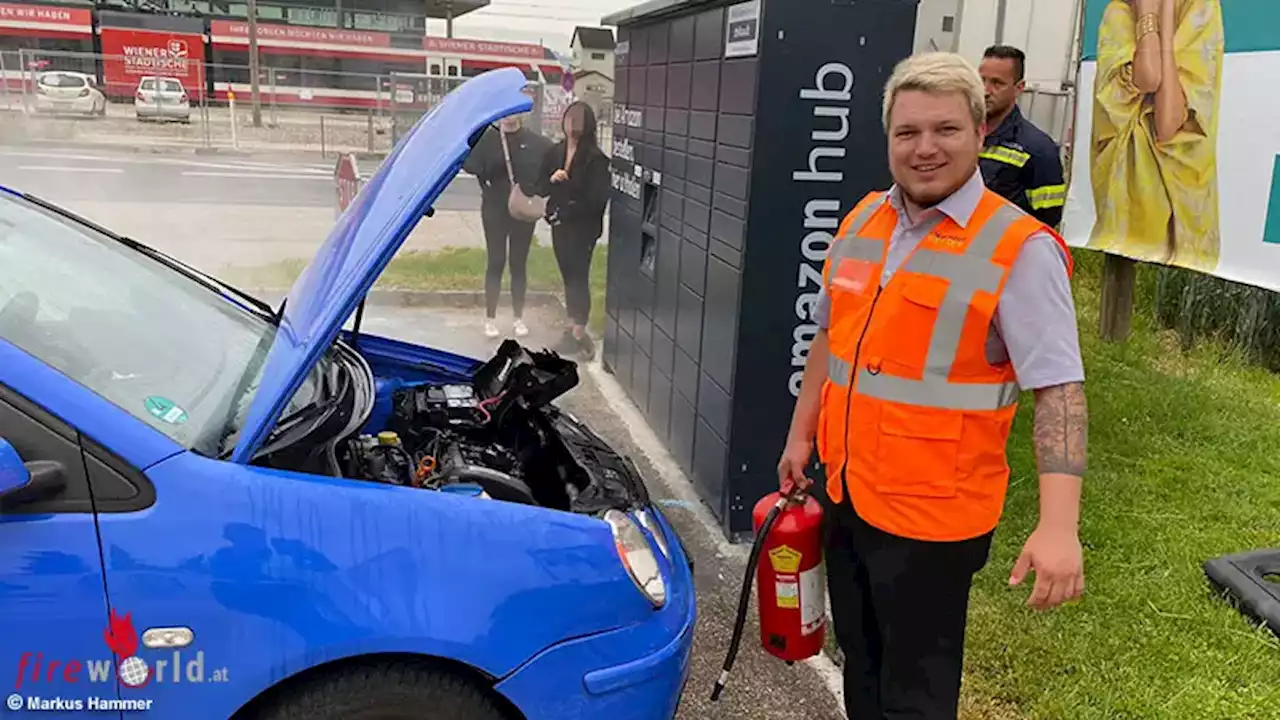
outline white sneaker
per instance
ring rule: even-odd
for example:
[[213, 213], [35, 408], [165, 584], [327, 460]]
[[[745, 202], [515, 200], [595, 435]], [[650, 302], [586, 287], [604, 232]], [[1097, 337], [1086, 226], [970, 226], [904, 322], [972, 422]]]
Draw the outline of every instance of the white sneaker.
[[489, 338], [496, 338], [501, 334], [496, 324], [493, 320], [486, 320], [484, 326], [484, 333]]
[[522, 319], [516, 319], [513, 324], [514, 333], [518, 337], [523, 337], [529, 335], [529, 329]]

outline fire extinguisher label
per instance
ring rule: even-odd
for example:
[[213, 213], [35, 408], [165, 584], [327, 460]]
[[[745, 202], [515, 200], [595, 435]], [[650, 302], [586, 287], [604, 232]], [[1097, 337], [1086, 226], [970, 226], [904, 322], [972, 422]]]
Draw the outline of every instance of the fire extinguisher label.
[[775, 590], [777, 601], [777, 607], [784, 608], [795, 609], [800, 607], [800, 596], [801, 592], [799, 583], [796, 576], [780, 576], [776, 579], [775, 586]]
[[781, 574], [794, 574], [798, 572], [802, 557], [801, 553], [786, 545], [781, 545], [770, 550], [769, 553], [770, 561], [775, 572]]
[[804, 571], [799, 574], [798, 587], [802, 634], [807, 635], [814, 633], [823, 627], [826, 620], [823, 564]]

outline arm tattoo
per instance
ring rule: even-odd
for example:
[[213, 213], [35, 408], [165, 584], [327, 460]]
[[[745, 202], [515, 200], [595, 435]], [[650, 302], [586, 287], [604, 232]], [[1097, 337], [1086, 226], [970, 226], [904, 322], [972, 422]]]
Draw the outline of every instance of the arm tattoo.
[[1082, 383], [1069, 383], [1039, 390], [1035, 394], [1034, 437], [1039, 473], [1044, 474], [1055, 473], [1084, 477], [1087, 461], [1087, 418], [1086, 401]]

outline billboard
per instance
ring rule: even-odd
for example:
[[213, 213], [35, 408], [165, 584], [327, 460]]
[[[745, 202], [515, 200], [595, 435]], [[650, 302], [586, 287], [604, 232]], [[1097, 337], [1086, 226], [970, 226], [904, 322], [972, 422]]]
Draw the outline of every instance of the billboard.
[[26, 35], [51, 38], [66, 37], [74, 38], [92, 34], [92, 11], [84, 8], [61, 7], [7, 3], [0, 3], [0, 27], [5, 35]]
[[104, 27], [101, 31], [103, 62], [103, 77], [108, 96], [132, 96], [143, 76], [163, 76], [176, 78], [181, 81], [189, 96], [195, 99], [203, 96], [205, 78], [203, 65], [204, 39], [202, 35], [180, 33], [162, 30]]
[[1280, 68], [1280, 4], [1275, 0], [1086, 0], [1070, 189], [1062, 228], [1070, 245], [1101, 250], [1142, 261], [1181, 267], [1272, 290], [1280, 290], [1280, 107], [1280, 95], [1273, 90]]

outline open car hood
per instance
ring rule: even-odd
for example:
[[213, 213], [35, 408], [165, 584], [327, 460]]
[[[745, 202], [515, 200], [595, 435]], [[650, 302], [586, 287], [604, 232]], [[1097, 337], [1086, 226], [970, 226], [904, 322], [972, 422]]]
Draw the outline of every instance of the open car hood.
[[471, 149], [471, 140], [490, 124], [506, 116], [531, 110], [533, 100], [522, 91], [528, 81], [519, 69], [507, 68], [484, 73], [463, 83], [426, 114], [401, 141], [344, 212], [315, 257], [297, 279], [286, 298], [276, 337], [266, 356], [260, 381], [230, 460], [245, 464], [254, 457], [290, 400], [413, 229], [457, 174]]

